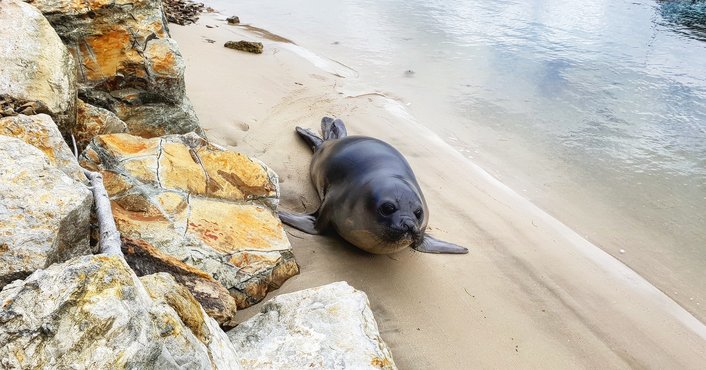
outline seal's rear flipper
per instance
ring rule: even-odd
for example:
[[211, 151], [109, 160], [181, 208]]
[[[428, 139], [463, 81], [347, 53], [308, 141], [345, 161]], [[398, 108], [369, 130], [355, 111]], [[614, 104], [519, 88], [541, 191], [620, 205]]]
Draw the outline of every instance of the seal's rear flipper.
[[438, 253], [449, 254], [464, 254], [468, 253], [468, 249], [454, 244], [439, 240], [430, 236], [426, 233], [422, 242], [418, 245], [413, 247], [416, 251], [427, 253], [433, 253], [440, 254]]
[[311, 148], [315, 152], [320, 146], [323, 142], [323, 139], [322, 139], [314, 133], [311, 130], [299, 127], [296, 127], [296, 131], [299, 135]]
[[339, 139], [347, 136], [347, 131], [344, 124], [342, 120], [338, 119], [334, 119], [329, 117], [323, 117], [321, 123], [321, 130], [323, 135], [323, 139], [326, 140]]
[[306, 233], [316, 235], [321, 233], [315, 228], [317, 219], [316, 214], [296, 214], [278, 211], [278, 215], [282, 222], [295, 228]]

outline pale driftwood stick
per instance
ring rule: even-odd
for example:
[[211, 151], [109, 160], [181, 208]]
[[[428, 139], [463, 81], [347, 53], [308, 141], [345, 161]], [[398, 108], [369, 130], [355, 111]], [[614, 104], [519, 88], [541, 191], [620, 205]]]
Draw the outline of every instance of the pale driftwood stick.
[[89, 180], [91, 184], [99, 227], [100, 241], [100, 252], [103, 254], [124, 256], [121, 250], [121, 241], [120, 234], [117, 229], [113, 216], [109, 197], [103, 183], [102, 174], [84, 169], [84, 173]]
[[[83, 172], [90, 182], [94, 198], [94, 202], [96, 210], [96, 215], [99, 223], [100, 245], [100, 253], [104, 254], [124, 256], [121, 250], [121, 237], [114, 221], [110, 200], [104, 185], [102, 175], [99, 173], [90, 171], [82, 168]], [[79, 157], [75, 137], [71, 134], [74, 154], [77, 160]]]

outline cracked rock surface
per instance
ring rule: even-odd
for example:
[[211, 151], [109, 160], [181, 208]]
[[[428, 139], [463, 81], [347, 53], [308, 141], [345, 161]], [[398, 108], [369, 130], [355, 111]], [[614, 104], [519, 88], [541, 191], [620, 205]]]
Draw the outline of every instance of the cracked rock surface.
[[[168, 256], [210, 276], [230, 292], [239, 308], [247, 307], [261, 300], [269, 290], [278, 288], [288, 278], [299, 272], [283, 228], [274, 210], [278, 199], [278, 181], [275, 173], [260, 162], [237, 152], [227, 151], [208, 143], [195, 133], [146, 139], [126, 134], [103, 135], [96, 137], [82, 154], [81, 163], [86, 168], [101, 172], [111, 200], [116, 223], [123, 236], [148, 244], [161, 255], [157, 258], [164, 262]], [[138, 263], [131, 266], [140, 273]], [[152, 269], [141, 273], [159, 272]]]

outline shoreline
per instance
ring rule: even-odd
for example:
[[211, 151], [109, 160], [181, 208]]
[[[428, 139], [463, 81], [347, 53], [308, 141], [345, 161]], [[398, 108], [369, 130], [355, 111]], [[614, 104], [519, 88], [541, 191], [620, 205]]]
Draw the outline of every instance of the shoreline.
[[[281, 176], [282, 207], [297, 211], [314, 208], [319, 204], [308, 178], [309, 153], [293, 134], [294, 124], [315, 128], [323, 114], [337, 115], [347, 122], [351, 133], [380, 137], [403, 152], [416, 172], [432, 212], [430, 233], [472, 249], [467, 257], [422, 255], [408, 250], [389, 256], [373, 256], [357, 250], [333, 236], [311, 236], [287, 229], [302, 274], [289, 280], [271, 296], [343, 279], [368, 294], [382, 333], [400, 368], [447, 367], [451, 368], [512, 366], [535, 367], [600, 366], [619, 367], [645, 366], [696, 367], [706, 359], [703, 343], [706, 339], [706, 327], [691, 314], [621, 262], [595, 246], [484, 171], [417, 122], [397, 101], [376, 95], [345, 96], [345, 74], [318, 69], [316, 63], [278, 41], [251, 33], [244, 27], [228, 26], [220, 14], [204, 14], [197, 24], [185, 27], [169, 25], [185, 59], [187, 91], [211, 141], [262, 159]], [[264, 42], [264, 55], [251, 55], [222, 48], [223, 41], [244, 38]], [[239, 322], [258, 311], [259, 305], [238, 313]]]
[[[606, 73], [616, 51], [602, 34], [594, 34], [597, 44], [567, 44], [558, 50], [527, 54], [534, 48], [542, 48], [542, 39], [502, 33], [511, 24], [523, 25], [538, 31], [544, 26], [571, 38], [574, 33], [556, 26], [561, 17], [548, 17], [537, 23], [527, 23], [527, 16], [504, 20], [496, 5], [441, 3], [440, 19], [420, 3], [400, 3], [397, 12], [389, 2], [367, 10], [363, 2], [284, 5], [273, 2], [246, 2], [235, 4], [213, 0], [208, 2], [226, 13], [237, 12], [244, 20], [293, 40], [316, 53], [352, 66], [360, 75], [346, 80], [346, 93], [374, 90], [399, 99], [420, 123], [424, 124], [459, 152], [595, 244], [632, 268], [702, 321], [706, 323], [706, 278], [704, 241], [706, 237], [706, 185], [697, 161], [693, 169], [679, 168], [678, 163], [704, 157], [692, 139], [702, 137], [698, 122], [705, 122], [697, 109], [687, 109], [682, 116], [667, 107], [704, 101], [695, 90], [670, 94], [667, 87], [682, 80], [672, 73], [698, 79], [694, 73], [696, 64], [664, 61], [655, 54], [645, 60], [659, 71], [655, 86], [648, 83], [651, 73], [642, 66], [622, 59], [618, 67], [632, 77]], [[618, 4], [604, 2], [583, 9], [613, 9], [600, 19], [627, 22], [643, 42], [651, 10], [645, 3], [628, 5], [636, 11], [632, 16]], [[656, 30], [656, 48], [681, 53], [699, 46], [683, 39], [670, 41], [670, 28]], [[448, 17], [452, 8], [474, 9], [473, 21], [457, 25]], [[620, 44], [632, 38], [608, 22], [598, 28], [621, 34]], [[498, 58], [511, 40], [518, 47], [507, 50], [513, 58]], [[532, 5], [550, 12], [560, 3], [539, 3]], [[552, 63], [556, 57], [578, 61], [569, 65]], [[648, 86], [649, 94], [633, 94], [637, 85]], [[423, 27], [416, 27], [417, 15], [432, 21]], [[508, 9], [520, 10], [527, 4], [509, 2]], [[683, 146], [684, 153], [665, 154]], [[316, 16], [318, 10], [332, 15], [322, 18]], [[479, 16], [487, 11], [500, 18]], [[665, 120], [654, 118], [663, 112]], [[662, 93], [664, 100], [653, 98]]]

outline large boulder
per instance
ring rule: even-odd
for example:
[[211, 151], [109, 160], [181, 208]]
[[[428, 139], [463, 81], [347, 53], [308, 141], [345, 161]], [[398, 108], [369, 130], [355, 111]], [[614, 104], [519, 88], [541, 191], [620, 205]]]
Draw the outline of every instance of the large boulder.
[[117, 3], [111, 0], [81, 1], [46, 0], [27, 0], [44, 14], [60, 36], [77, 62], [80, 94], [85, 102], [110, 110], [126, 123], [130, 132], [145, 137], [153, 137], [171, 133], [202, 132], [192, 107], [185, 95], [184, 71], [185, 65], [175, 41], [169, 37], [167, 26], [163, 17], [161, 0], [121, 0]]
[[[212, 277], [232, 294], [239, 308], [247, 307], [261, 300], [269, 290], [276, 289], [288, 278], [299, 272], [282, 225], [274, 211], [278, 198], [278, 181], [276, 175], [263, 164], [242, 154], [221, 149], [194, 134], [165, 136], [160, 138], [146, 139], [126, 134], [97, 136], [82, 154], [81, 163], [84, 167], [101, 172], [112, 202], [113, 212], [119, 230], [126, 237], [138, 240], [154, 248], [141, 248], [147, 251], [153, 250], [179, 261]], [[139, 274], [158, 272], [152, 269], [140, 272], [141, 266], [156, 265], [148, 261], [144, 263], [130, 262]], [[152, 260], [171, 261], [160, 256], [151, 256]]]
[[134, 369], [238, 369], [234, 348], [224, 341], [225, 334], [203, 312], [188, 294], [164, 277], [149, 278], [145, 280], [146, 289], [122, 258], [118, 256], [92, 255], [79, 257], [34, 273], [24, 280], [18, 280], [6, 286], [0, 293], [0, 366], [4, 369], [89, 369], [123, 368]]
[[17, 0], [2, 0], [0, 6], [0, 105], [4, 108], [0, 112], [0, 116], [13, 115], [24, 110], [25, 105], [32, 104], [32, 113], [46, 113], [52, 116], [64, 135], [70, 133], [75, 122], [76, 78], [75, 62], [53, 28], [41, 13], [32, 6]]
[[37, 148], [45, 154], [50, 163], [61, 170], [73, 179], [78, 181], [85, 182], [86, 178], [79, 166], [76, 158], [64, 140], [56, 125], [49, 115], [42, 114], [29, 116], [19, 115], [10, 117], [0, 118], [0, 135], [15, 137]]
[[264, 304], [260, 313], [228, 332], [229, 337], [239, 352], [241, 367], [245, 369], [396, 369], [390, 350], [380, 336], [376, 322], [370, 309], [367, 297], [364, 293], [353, 288], [344, 281], [324, 286], [278, 296]]
[[46, 155], [36, 148], [16, 138], [0, 136], [0, 288], [14, 279], [24, 278], [34, 271], [79, 255], [89, 254], [93, 252], [89, 246], [89, 225], [92, 202], [92, 195], [85, 185], [69, 177], [50, 163]]

